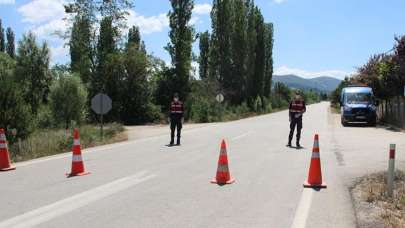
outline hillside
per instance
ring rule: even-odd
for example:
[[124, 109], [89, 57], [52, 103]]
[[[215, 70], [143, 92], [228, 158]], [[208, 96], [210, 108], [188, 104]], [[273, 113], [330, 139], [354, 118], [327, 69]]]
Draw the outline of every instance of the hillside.
[[294, 75], [286, 75], [278, 76], [280, 75], [276, 75], [274, 76], [273, 77], [273, 83], [280, 82], [281, 82], [287, 85], [292, 88], [300, 89], [305, 90], [314, 90], [320, 92], [327, 92], [327, 93], [331, 92], [336, 89], [341, 81], [341, 80], [334, 78], [326, 76], [309, 79], [307, 79]]

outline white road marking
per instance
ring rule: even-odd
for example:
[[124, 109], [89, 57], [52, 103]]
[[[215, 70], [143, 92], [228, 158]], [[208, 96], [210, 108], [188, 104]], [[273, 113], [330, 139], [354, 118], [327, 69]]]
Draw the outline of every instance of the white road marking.
[[148, 180], [155, 177], [155, 175], [145, 175], [148, 173], [144, 171], [131, 176], [126, 177], [78, 194], [51, 204], [31, 211], [9, 219], [4, 221], [0, 222], [0, 228], [6, 228], [13, 227], [18, 228], [33, 227], [48, 221], [54, 218], [65, 214], [87, 205], [101, 199], [124, 190]]
[[311, 206], [312, 202], [312, 198], [314, 190], [308, 188], [304, 188], [299, 204], [297, 208], [291, 228], [305, 228], [306, 226], [307, 220]]
[[231, 141], [235, 141], [245, 137], [251, 134], [253, 132], [249, 131], [241, 135], [235, 137], [231, 139]]

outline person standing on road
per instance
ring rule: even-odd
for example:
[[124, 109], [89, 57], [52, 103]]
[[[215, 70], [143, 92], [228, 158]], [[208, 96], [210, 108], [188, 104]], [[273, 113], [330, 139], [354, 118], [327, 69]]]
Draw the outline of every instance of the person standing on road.
[[180, 145], [180, 142], [182, 125], [184, 121], [184, 107], [183, 103], [179, 100], [179, 96], [178, 93], [174, 93], [173, 100], [170, 105], [169, 122], [170, 120], [171, 137], [170, 146], [174, 146], [174, 141], [175, 131], [177, 127], [177, 145]]
[[296, 142], [296, 146], [297, 148], [301, 148], [300, 142], [302, 126], [303, 126], [302, 121], [303, 115], [306, 111], [306, 106], [305, 102], [298, 91], [296, 91], [293, 100], [290, 102], [289, 107], [289, 112], [290, 130], [287, 147], [291, 147], [291, 143], [294, 135], [295, 127], [297, 127]]

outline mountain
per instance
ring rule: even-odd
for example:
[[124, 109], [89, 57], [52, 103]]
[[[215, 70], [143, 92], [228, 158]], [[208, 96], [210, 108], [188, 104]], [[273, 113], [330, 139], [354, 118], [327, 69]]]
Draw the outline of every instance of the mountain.
[[296, 75], [274, 75], [273, 78], [273, 83], [280, 82], [281, 82], [292, 88], [294, 88], [304, 90], [314, 90], [320, 92], [325, 92], [329, 93], [336, 89], [340, 83], [342, 81], [341, 80], [331, 77], [325, 76], [308, 79], [303, 78]]

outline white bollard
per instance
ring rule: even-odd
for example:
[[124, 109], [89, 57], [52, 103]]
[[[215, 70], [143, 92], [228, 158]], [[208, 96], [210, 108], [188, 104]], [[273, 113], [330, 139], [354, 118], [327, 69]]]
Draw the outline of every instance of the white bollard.
[[396, 146], [395, 144], [391, 144], [390, 146], [389, 159], [388, 173], [387, 182], [387, 186], [388, 196], [391, 197], [393, 196], [394, 187], [395, 169], [395, 152]]

